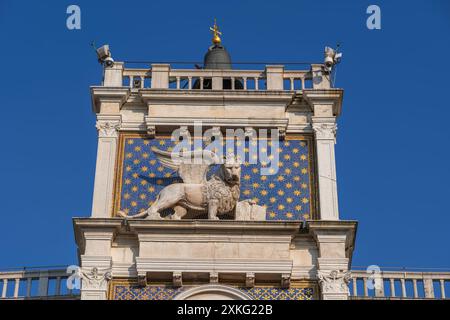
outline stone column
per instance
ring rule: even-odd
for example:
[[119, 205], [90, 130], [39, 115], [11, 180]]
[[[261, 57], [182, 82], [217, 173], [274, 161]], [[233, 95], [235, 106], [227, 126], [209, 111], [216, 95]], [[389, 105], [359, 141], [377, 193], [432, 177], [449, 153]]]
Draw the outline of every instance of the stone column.
[[92, 212], [92, 217], [97, 217], [106, 218], [111, 217], [112, 212], [115, 166], [116, 157], [117, 153], [118, 133], [121, 123], [121, 115], [119, 114], [110, 115], [98, 114], [96, 126], [98, 130], [98, 144], [94, 190]]
[[317, 159], [317, 164], [319, 204], [320, 219], [325, 220], [339, 220], [338, 200], [336, 174], [335, 153], [334, 144], [335, 146], [336, 125], [334, 117], [312, 117], [312, 126], [315, 136]]

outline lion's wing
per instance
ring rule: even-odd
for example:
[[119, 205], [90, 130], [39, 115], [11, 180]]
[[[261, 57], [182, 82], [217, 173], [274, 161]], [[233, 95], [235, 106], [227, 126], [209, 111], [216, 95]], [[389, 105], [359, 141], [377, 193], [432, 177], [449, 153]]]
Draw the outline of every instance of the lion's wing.
[[[152, 151], [156, 154], [157, 158], [162, 166], [177, 171], [179, 175], [185, 183], [203, 183], [206, 179], [206, 175], [210, 166], [220, 162], [218, 156], [214, 153], [208, 150], [192, 151], [174, 155], [170, 152], [160, 150], [155, 147], [151, 147]], [[203, 156], [201, 161], [196, 161], [195, 157]]]

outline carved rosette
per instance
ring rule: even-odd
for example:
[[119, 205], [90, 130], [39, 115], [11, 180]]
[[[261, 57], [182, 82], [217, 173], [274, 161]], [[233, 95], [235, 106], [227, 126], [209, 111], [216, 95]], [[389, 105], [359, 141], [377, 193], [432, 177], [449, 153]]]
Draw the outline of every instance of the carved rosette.
[[317, 274], [321, 288], [323, 294], [348, 294], [349, 292], [348, 285], [351, 278], [350, 272], [345, 272], [341, 270], [333, 270], [329, 272], [318, 271], [318, 274]]
[[100, 138], [107, 138], [111, 137], [116, 138], [118, 137], [118, 132], [120, 128], [120, 122], [116, 121], [112, 122], [113, 121], [97, 121], [96, 125], [97, 131], [98, 129], [98, 134]]
[[331, 139], [335, 140], [337, 131], [337, 127], [336, 123], [313, 123], [312, 127], [315, 133], [316, 139]]
[[80, 268], [80, 276], [82, 280], [82, 290], [106, 290], [108, 282], [112, 278], [111, 273], [111, 269], [99, 269], [96, 267], [91, 268]]

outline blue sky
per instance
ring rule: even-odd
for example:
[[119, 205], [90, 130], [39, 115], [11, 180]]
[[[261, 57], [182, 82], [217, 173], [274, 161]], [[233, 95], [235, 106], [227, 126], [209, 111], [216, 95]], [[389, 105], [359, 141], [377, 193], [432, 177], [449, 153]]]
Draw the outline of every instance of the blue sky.
[[[1, 0], [0, 5], [0, 58], [2, 69], [0, 80], [1, 121], [0, 192], [1, 213], [0, 246], [0, 268], [68, 264], [77, 262], [71, 217], [90, 215], [96, 155], [96, 132], [90, 103], [89, 86], [100, 84], [101, 70], [89, 42], [95, 40], [97, 44], [109, 43], [116, 60], [166, 60], [200, 61], [209, 45], [210, 35], [208, 28], [215, 16], [224, 33], [223, 41], [235, 61], [321, 61], [324, 46], [341, 43], [344, 57], [338, 68], [337, 86], [345, 89], [343, 111], [340, 119], [336, 149], [341, 218], [360, 220], [353, 264], [360, 266], [375, 264], [382, 266], [450, 268], [449, 232], [450, 222], [449, 198], [450, 194], [449, 141], [450, 137], [448, 92], [450, 40], [450, 3], [444, 0], [414, 1], [141, 1], [10, 1]], [[366, 7], [371, 4], [380, 5], [382, 13], [382, 30], [366, 29]], [[75, 3], [81, 7], [81, 30], [70, 31], [66, 27], [66, 7]]]

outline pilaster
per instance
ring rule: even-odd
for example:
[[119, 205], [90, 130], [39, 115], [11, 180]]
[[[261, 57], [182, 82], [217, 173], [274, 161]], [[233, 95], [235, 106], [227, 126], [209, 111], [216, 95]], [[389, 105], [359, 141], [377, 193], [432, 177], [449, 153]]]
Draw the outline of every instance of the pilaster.
[[321, 297], [325, 300], [347, 300], [349, 295], [348, 284], [350, 277], [349, 268], [353, 252], [357, 223], [354, 221], [309, 221], [307, 225], [308, 231], [316, 241], [319, 254], [317, 261], [317, 276], [321, 289]]
[[336, 118], [339, 114], [342, 101], [342, 91], [337, 89], [331, 90], [304, 90], [303, 94], [305, 99], [311, 107], [313, 111], [311, 119], [311, 125], [314, 132], [315, 138], [317, 161], [318, 185], [319, 205], [320, 219], [325, 220], [339, 220], [338, 200], [336, 174], [335, 148], [336, 134], [337, 129]]
[[96, 168], [92, 212], [92, 217], [99, 217], [106, 218], [111, 216], [113, 201], [113, 193], [115, 166], [115, 162], [117, 153], [117, 147], [119, 134], [119, 130], [121, 125], [121, 114], [106, 115], [98, 114], [97, 119], [96, 127], [98, 130], [98, 144]]

